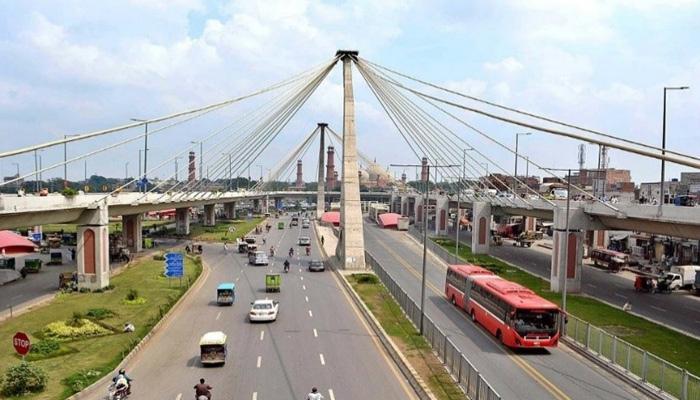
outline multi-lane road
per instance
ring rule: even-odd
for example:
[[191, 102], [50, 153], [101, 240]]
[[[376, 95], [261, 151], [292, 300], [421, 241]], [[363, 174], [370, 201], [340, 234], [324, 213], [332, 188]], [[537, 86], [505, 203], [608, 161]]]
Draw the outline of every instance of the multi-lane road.
[[[427, 283], [425, 312], [475, 366], [504, 399], [630, 399], [640, 399], [644, 395], [562, 346], [551, 349], [537, 349], [533, 351], [512, 351], [499, 344], [486, 330], [471, 321], [466, 313], [451, 305], [444, 296], [445, 266], [441, 260], [431, 256], [427, 259], [426, 279]], [[422, 255], [422, 247], [406, 233], [380, 229], [375, 224], [365, 223], [365, 249], [381, 264], [415, 301], [420, 300]]]
[[[202, 283], [195, 288], [181, 307], [128, 367], [128, 373], [134, 380], [134, 399], [173, 399], [192, 398], [194, 385], [201, 377], [213, 386], [213, 399], [303, 399], [314, 385], [328, 399], [410, 399], [416, 397], [396, 366], [392, 363], [343, 290], [334, 273], [330, 271], [310, 273], [306, 268], [308, 260], [321, 257], [312, 228], [289, 227], [287, 219], [287, 229], [269, 231], [266, 245], [259, 246], [267, 252], [272, 244], [279, 250], [269, 266], [251, 266], [244, 255], [233, 250], [224, 255], [222, 245], [205, 245], [203, 257], [206, 265]], [[199, 361], [199, 339], [205, 332], [221, 330], [228, 335], [228, 360], [222, 367], [204, 367]], [[247, 317], [252, 300], [270, 297], [281, 302], [277, 322], [252, 324]], [[280, 272], [290, 246], [295, 248], [291, 271], [281, 274], [281, 293], [265, 293], [265, 274], [271, 271]], [[232, 307], [220, 307], [215, 304], [216, 288], [222, 282], [236, 283], [236, 301]], [[312, 256], [299, 255], [298, 236], [312, 237]]]
[[[634, 291], [632, 276], [629, 272], [615, 273], [584, 264], [581, 276], [582, 293], [619, 307], [629, 301], [633, 306], [632, 312], [700, 339], [700, 298], [694, 296], [683, 290], [667, 294], [660, 293], [652, 295], [646, 292], [638, 292]], [[551, 252], [543, 249], [527, 248], [512, 246], [510, 241], [505, 241], [502, 246], [490, 246], [489, 254], [519, 267], [534, 274], [549, 280], [551, 267]], [[460, 242], [471, 246], [471, 232], [461, 231], [460, 236]]]

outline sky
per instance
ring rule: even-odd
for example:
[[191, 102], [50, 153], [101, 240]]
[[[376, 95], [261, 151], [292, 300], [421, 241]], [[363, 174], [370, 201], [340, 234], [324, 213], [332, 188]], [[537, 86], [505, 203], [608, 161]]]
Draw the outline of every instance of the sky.
[[[700, 49], [699, 0], [609, 0], [431, 1], [405, 0], [308, 1], [296, 0], [240, 1], [189, 0], [45, 1], [0, 0], [0, 153], [76, 135], [128, 124], [131, 119], [151, 119], [246, 95], [329, 61], [338, 49], [358, 50], [361, 58], [421, 80], [482, 99], [654, 146], [662, 145], [663, 87], [690, 86], [689, 90], [667, 92], [666, 148], [700, 157]], [[326, 122], [337, 132], [342, 132], [342, 69], [339, 63], [298, 114], [252, 165], [254, 178], [267, 173], [321, 122]], [[358, 149], [382, 165], [418, 163], [420, 158], [411, 151], [356, 69], [354, 73]], [[151, 173], [165, 179], [173, 174], [175, 153], [191, 148], [199, 153], [196, 143], [227, 124], [232, 115], [225, 114], [149, 135], [149, 166], [164, 165]], [[136, 176], [143, 145], [140, 140], [68, 165], [69, 179], [82, 179], [84, 173], [113, 177]], [[577, 168], [579, 141], [530, 130], [533, 134], [519, 139], [519, 153], [546, 168]], [[630, 169], [635, 183], [659, 181], [660, 162], [614, 149], [609, 151], [609, 168]], [[513, 172], [515, 156], [468, 130], [455, 128], [458, 135], [482, 151], [490, 172]], [[494, 141], [513, 149], [519, 128], [462, 112], [460, 116]], [[70, 158], [140, 133], [141, 127], [100, 139], [67, 144]], [[0, 159], [0, 176], [35, 171], [34, 152]], [[62, 144], [39, 152], [43, 167], [63, 161], [64, 150]], [[225, 159], [214, 142], [206, 142], [205, 161], [214, 169]], [[316, 177], [315, 147], [303, 157], [305, 181]], [[598, 145], [586, 144], [585, 167], [596, 168]], [[666, 163], [666, 178], [676, 178], [692, 168]], [[63, 176], [63, 166], [43, 173], [43, 177]], [[410, 168], [392, 168], [399, 176], [404, 170], [410, 179], [416, 178]], [[531, 175], [543, 175], [533, 165], [528, 167]]]

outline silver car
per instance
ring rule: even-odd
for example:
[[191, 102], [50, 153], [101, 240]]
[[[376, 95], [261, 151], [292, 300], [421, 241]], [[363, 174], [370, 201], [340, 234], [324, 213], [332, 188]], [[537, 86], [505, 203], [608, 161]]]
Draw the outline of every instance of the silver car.
[[251, 253], [249, 256], [249, 260], [250, 264], [255, 265], [268, 265], [269, 263], [267, 255], [264, 251], [256, 251], [255, 253]]

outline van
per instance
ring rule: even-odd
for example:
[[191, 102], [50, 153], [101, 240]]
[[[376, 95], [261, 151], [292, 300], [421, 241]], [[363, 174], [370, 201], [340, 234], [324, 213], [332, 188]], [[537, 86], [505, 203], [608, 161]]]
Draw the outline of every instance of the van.
[[601, 266], [605, 267], [605, 268], [616, 272], [620, 270], [624, 267], [629, 267], [630, 263], [630, 259], [628, 254], [602, 248], [596, 248], [591, 252], [591, 257], [596, 267]]

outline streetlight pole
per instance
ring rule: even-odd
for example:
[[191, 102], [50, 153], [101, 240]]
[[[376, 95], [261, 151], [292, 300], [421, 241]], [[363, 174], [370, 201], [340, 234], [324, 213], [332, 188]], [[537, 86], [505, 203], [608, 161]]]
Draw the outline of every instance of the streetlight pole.
[[[666, 94], [668, 90], [684, 90], [690, 88], [687, 86], [682, 86], [680, 87], [664, 87], [663, 106], [663, 117], [662, 140], [662, 155], [665, 155], [666, 137]], [[659, 216], [662, 215], [662, 208], [664, 203], [665, 197], [664, 189], [665, 173], [665, 160], [661, 159], [661, 171], [660, 192], [660, 196], [658, 214]]]
[[17, 190], [21, 189], [20, 188], [20, 184], [19, 177], [20, 176], [19, 163], [11, 163], [16, 166], [17, 174], [16, 172], [17, 179], [18, 179], [16, 184], [17, 186]]
[[37, 150], [34, 151], [35, 165], [35, 175], [35, 186], [36, 192], [39, 192], [40, 188], [39, 188], [38, 169], [39, 171], [38, 164], [38, 155]]
[[88, 182], [87, 175], [87, 160], [84, 160], [84, 180], [86, 186]]
[[489, 178], [488, 167], [488, 163], [481, 163], [479, 164], [485, 167], [486, 175], [483, 183], [484, 187], [484, 190], [488, 189], [487, 188], [486, 180]]
[[[41, 190], [41, 186], [43, 186], [43, 178], [41, 170], [43, 169], [42, 162], [42, 158], [41, 154], [38, 155], [39, 163], [39, 185]], [[41, 151], [43, 151], [42, 149]]]
[[517, 182], [518, 160], [518, 139], [520, 135], [524, 135], [527, 136], [533, 134], [530, 132], [525, 132], [523, 133], [516, 133], [515, 157], [514, 179], [514, 192], [516, 192], [518, 186]]
[[129, 166], [129, 162], [126, 162], [125, 165], [125, 178], [124, 185], [126, 185], [128, 181], [129, 172], [128, 168]]
[[80, 135], [64, 135], [64, 179], [64, 180], [66, 184], [68, 180], [67, 177], [67, 142], [65, 142], [65, 140], [69, 137], [75, 137]]
[[232, 188], [231, 179], [232, 181], [232, 158], [230, 153], [222, 153], [222, 155], [228, 155], [229, 164], [228, 173], [228, 181], [226, 187], [227, 187], [227, 191], [230, 191]]
[[468, 149], [463, 149], [463, 158], [461, 175], [458, 184], [457, 192], [458, 196], [457, 207], [457, 218], [455, 240], [455, 255], [459, 257], [459, 232], [461, 228], [460, 203], [461, 197], [462, 181], [465, 177], [466, 155], [467, 151], [473, 150], [473, 147]]
[[146, 182], [147, 180], [147, 162], [148, 140], [148, 120], [131, 118], [131, 121], [140, 122], [144, 122], [145, 129], [144, 142], [144, 157], [143, 180], [143, 184], [144, 182], [143, 189], [145, 194], [147, 186]]
[[176, 157], [174, 158], [175, 168], [175, 182], [177, 183], [179, 182], [178, 177], [179, 166], [178, 165], [178, 159], [184, 158], [182, 157]]
[[247, 188], [248, 192], [250, 189], [250, 182], [251, 178], [250, 173], [250, 169], [251, 163], [249, 163], [248, 166], [248, 171]]

